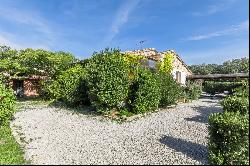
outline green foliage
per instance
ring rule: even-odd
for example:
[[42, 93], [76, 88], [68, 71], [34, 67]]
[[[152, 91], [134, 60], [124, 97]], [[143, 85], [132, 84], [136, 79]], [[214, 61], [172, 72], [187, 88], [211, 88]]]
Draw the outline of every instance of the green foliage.
[[240, 59], [235, 59], [227, 61], [225, 61], [222, 65], [214, 64], [210, 64], [192, 65], [188, 67], [192, 70], [192, 72], [195, 74], [200, 74], [204, 75], [209, 74], [221, 74], [238, 73], [248, 73], [249, 71], [249, 59], [247, 58], [242, 58]]
[[6, 80], [3, 74], [1, 72], [0, 75], [0, 83], [2, 83], [6, 81]]
[[247, 98], [234, 96], [230, 96], [226, 98], [221, 102], [222, 107], [223, 105], [223, 109], [224, 111], [233, 112], [239, 112], [244, 115], [249, 113], [249, 99]]
[[105, 112], [113, 109], [118, 110], [123, 106], [126, 99], [128, 95], [129, 79], [129, 67], [125, 62], [123, 56], [119, 50], [110, 50], [106, 49], [106, 50], [96, 54], [91, 58], [89, 62], [86, 66], [87, 76], [87, 82], [89, 90], [89, 97], [92, 105], [99, 111]]
[[183, 89], [180, 84], [176, 82], [172, 76], [172, 75], [166, 73], [160, 72], [159, 75], [160, 92], [161, 96], [160, 101], [160, 106], [164, 107], [172, 104], [176, 104], [176, 102], [180, 99], [182, 95], [182, 91]]
[[238, 113], [230, 112], [225, 112], [223, 113], [218, 113], [210, 115], [209, 120], [209, 133], [210, 137], [208, 145], [209, 151], [209, 158], [210, 164], [215, 165], [249, 165], [249, 116], [243, 116]]
[[75, 58], [71, 54], [62, 52], [52, 52], [39, 49], [38, 50], [28, 49], [24, 49], [26, 50], [21, 50], [19, 53], [19, 61], [20, 65], [25, 67], [23, 72], [27, 74], [33, 74], [44, 75], [52, 77], [54, 77], [62, 71], [65, 71], [72, 62], [74, 62]]
[[229, 60], [223, 63], [223, 72], [227, 74], [232, 73], [248, 73], [249, 71], [249, 59], [247, 58], [242, 58], [240, 59], [235, 59]]
[[184, 91], [185, 95], [184, 93], [186, 99], [191, 100], [197, 100], [200, 96], [202, 92], [202, 86], [194, 82], [188, 81], [185, 88], [184, 89], [185, 93]]
[[146, 57], [144, 56], [138, 55], [124, 54], [123, 55], [124, 59], [125, 63], [126, 63], [130, 66], [133, 67], [141, 65], [141, 64], [145, 59], [146, 61]]
[[6, 72], [12, 75], [43, 75], [48, 76], [54, 78], [62, 71], [65, 71], [75, 59], [73, 55], [69, 53], [61, 52], [53, 52], [40, 49], [35, 50], [30, 48], [23, 50], [18, 51], [14, 50], [13, 51], [10, 47], [4, 46], [0, 46], [0, 71]]
[[222, 66], [217, 64], [203, 64], [199, 65], [193, 65], [189, 66], [190, 70], [194, 73], [192, 74], [198, 74], [205, 75], [210, 74], [223, 73]]
[[45, 88], [51, 98], [58, 100], [62, 99], [61, 100], [65, 102], [66, 104], [71, 105], [85, 104], [89, 103], [87, 91], [88, 91], [86, 83], [86, 72], [84, 68], [80, 65], [77, 65], [61, 73], [56, 80], [53, 81], [49, 86], [45, 86]]
[[130, 109], [133, 113], [143, 113], [151, 111], [153, 111], [158, 108], [159, 103], [160, 99], [160, 91], [159, 82], [158, 78], [156, 74], [151, 72], [149, 69], [145, 68], [138, 68], [138, 72], [136, 77], [132, 84], [130, 86], [130, 91], [129, 95], [128, 102]]
[[210, 94], [214, 95], [216, 93], [223, 93], [225, 91], [229, 91], [229, 93], [232, 93], [234, 89], [242, 85], [242, 82], [225, 82], [209, 81], [205, 81], [203, 84], [203, 91], [204, 91]]
[[30, 164], [26, 162], [24, 158], [24, 153], [21, 148], [19, 144], [16, 141], [12, 134], [11, 129], [9, 126], [0, 126], [0, 165], [19, 165]]
[[223, 107], [224, 112], [210, 115], [209, 120], [209, 133], [210, 137], [209, 142], [209, 160], [211, 164], [236, 165], [249, 165], [249, 100], [248, 98], [249, 94], [249, 90], [248, 83], [243, 82], [243, 86], [236, 89], [236, 92], [224, 99], [221, 103]]
[[249, 81], [242, 81], [242, 83], [241, 81], [242, 85], [234, 89], [233, 90], [233, 95], [238, 97], [249, 98]]
[[3, 125], [8, 124], [9, 120], [13, 115], [15, 106], [15, 97], [12, 90], [7, 88], [0, 82], [0, 126]]
[[173, 69], [173, 61], [174, 55], [171, 53], [169, 52], [165, 54], [164, 57], [163, 61], [157, 63], [156, 68], [157, 66], [158, 71], [167, 73], [171, 73], [171, 72]]
[[12, 50], [10, 47], [6, 46], [0, 46], [0, 72], [7, 71], [11, 73], [12, 73], [18, 70], [19, 68], [21, 71], [21, 68], [19, 64], [17, 62], [17, 53], [19, 53], [15, 50]]
[[225, 98], [221, 103], [222, 106], [224, 111], [233, 112], [239, 112], [243, 115], [245, 115], [249, 113], [249, 89], [248, 82], [242, 82], [242, 86], [239, 87], [235, 89], [233, 94]]

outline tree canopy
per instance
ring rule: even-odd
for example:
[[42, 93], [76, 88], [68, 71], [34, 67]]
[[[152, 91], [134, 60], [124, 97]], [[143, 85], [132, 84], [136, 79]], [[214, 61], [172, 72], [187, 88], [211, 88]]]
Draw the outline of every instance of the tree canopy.
[[63, 51], [55, 52], [49, 51], [41, 49], [33, 49], [29, 48], [22, 50], [14, 50], [7, 46], [0, 46], [0, 71], [3, 72], [9, 73], [9, 74], [14, 76], [25, 75], [40, 75], [45, 76], [54, 77], [62, 71], [65, 71], [70, 65], [71, 64], [76, 61], [75, 57], [70, 53], [62, 52]]
[[204, 75], [209, 74], [223, 74], [240, 73], [248, 73], [249, 71], [249, 59], [247, 58], [242, 58], [240, 59], [234, 59], [226, 61], [222, 64], [210, 64], [192, 65], [188, 67], [192, 70], [192, 72], [195, 74], [200, 74]]

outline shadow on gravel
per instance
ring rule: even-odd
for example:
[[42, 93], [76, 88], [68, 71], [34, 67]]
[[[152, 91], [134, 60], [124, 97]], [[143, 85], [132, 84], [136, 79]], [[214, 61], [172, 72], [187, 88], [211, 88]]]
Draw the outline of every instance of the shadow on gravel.
[[208, 154], [206, 146], [200, 144], [194, 143], [181, 139], [168, 136], [163, 136], [159, 141], [163, 144], [177, 151], [182, 153], [188, 157], [189, 157], [202, 163], [203, 164], [208, 164], [207, 161]]
[[222, 109], [220, 105], [219, 104], [214, 106], [209, 107], [201, 106], [195, 107], [191, 107], [199, 113], [199, 115], [189, 118], [183, 118], [188, 121], [193, 121], [201, 123], [208, 123], [208, 119], [210, 114], [215, 113], [222, 112]]
[[95, 110], [94, 108], [88, 105], [81, 105], [73, 107], [74, 106], [69, 106], [62, 102], [56, 101], [51, 103], [50, 102], [49, 106], [62, 109], [67, 109], [73, 112], [74, 113], [86, 115], [96, 116], [101, 115], [101, 114], [96, 111]]

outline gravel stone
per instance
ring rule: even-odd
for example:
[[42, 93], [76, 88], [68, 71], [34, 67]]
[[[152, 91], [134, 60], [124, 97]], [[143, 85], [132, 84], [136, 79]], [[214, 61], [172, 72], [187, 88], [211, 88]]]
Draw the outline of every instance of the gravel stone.
[[207, 164], [207, 152], [208, 122], [207, 124], [209, 114], [223, 111], [218, 103], [218, 99], [203, 98], [189, 103], [178, 104], [176, 107], [167, 109], [159, 109], [158, 111], [129, 122], [117, 123], [101, 116], [93, 116], [89, 115], [72, 113], [72, 111], [65, 109], [60, 109], [43, 105], [33, 106], [22, 108], [22, 110], [16, 113], [14, 119], [11, 123], [11, 127], [14, 135], [19, 143], [23, 146], [25, 153], [25, 158], [31, 161], [31, 164], [61, 164], [65, 165], [82, 164], [150, 164], [164, 164], [168, 165], [172, 164], [185, 165], [190, 164], [194, 165]]

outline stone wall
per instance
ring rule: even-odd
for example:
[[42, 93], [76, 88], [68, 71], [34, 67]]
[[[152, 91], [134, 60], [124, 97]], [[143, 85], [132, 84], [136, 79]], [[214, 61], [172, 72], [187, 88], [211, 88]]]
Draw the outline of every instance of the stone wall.
[[151, 59], [157, 61], [161, 59], [161, 57], [162, 59], [161, 54], [158, 53], [155, 49], [156, 48], [145, 48], [147, 49], [139, 50], [129, 51], [125, 51], [124, 53], [136, 55], [141, 55], [147, 57], [149, 59]]
[[24, 87], [24, 93], [25, 97], [35, 97], [39, 96], [39, 88], [40, 90], [39, 84], [37, 80], [33, 80], [29, 79], [28, 80], [24, 80], [24, 85], [23, 83]]

